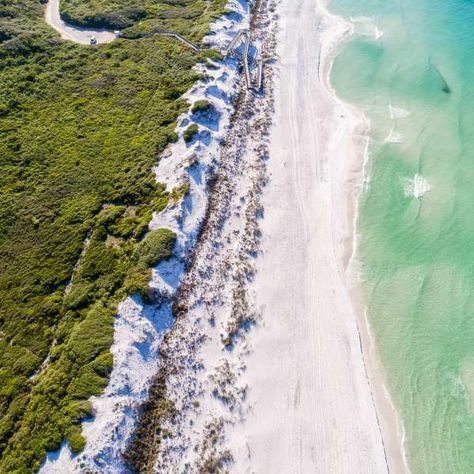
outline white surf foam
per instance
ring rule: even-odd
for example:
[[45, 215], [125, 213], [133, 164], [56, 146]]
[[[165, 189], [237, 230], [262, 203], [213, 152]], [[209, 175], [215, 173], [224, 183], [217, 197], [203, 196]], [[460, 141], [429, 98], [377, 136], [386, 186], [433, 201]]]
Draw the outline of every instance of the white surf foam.
[[407, 110], [399, 107], [395, 107], [390, 103], [388, 107], [389, 107], [390, 116], [392, 120], [397, 119], [402, 119], [407, 117], [411, 115], [411, 113]]
[[370, 17], [364, 16], [360, 16], [356, 17], [350, 17], [351, 22], [355, 25], [355, 29], [356, 33], [367, 36], [371, 36], [378, 40], [383, 36], [383, 32], [379, 28], [377, 24], [376, 19]]
[[394, 126], [390, 131], [388, 136], [386, 137], [384, 141], [385, 143], [398, 144], [403, 142], [403, 135], [400, 133], [395, 132]]
[[427, 192], [431, 190], [431, 187], [425, 178], [421, 174], [416, 173], [413, 178], [403, 178], [402, 181], [404, 192], [406, 196], [411, 197], [418, 199], [424, 196]]

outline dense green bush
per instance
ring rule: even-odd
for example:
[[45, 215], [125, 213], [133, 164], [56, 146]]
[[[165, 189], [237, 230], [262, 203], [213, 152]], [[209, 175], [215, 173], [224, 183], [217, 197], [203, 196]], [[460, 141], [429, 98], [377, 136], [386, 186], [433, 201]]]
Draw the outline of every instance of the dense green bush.
[[80, 26], [84, 26], [101, 28], [122, 29], [132, 26], [136, 22], [146, 17], [147, 13], [145, 9], [141, 8], [130, 8], [112, 12], [98, 12], [94, 14], [89, 13], [85, 13], [79, 16], [74, 15], [73, 11], [66, 8], [62, 8], [61, 13], [62, 17], [66, 22]]
[[[170, 197], [155, 181], [152, 169], [165, 145], [177, 139], [174, 132], [176, 117], [189, 106], [180, 97], [198, 77], [191, 68], [200, 57], [174, 39], [155, 36], [132, 41], [122, 40], [92, 48], [65, 42], [43, 21], [43, 4], [36, 0], [0, 1], [0, 422], [0, 473], [35, 473], [48, 450], [58, 449], [62, 440], [67, 439], [74, 451], [83, 448], [80, 420], [92, 414], [88, 398], [103, 391], [113, 364], [110, 352], [116, 303], [127, 294], [139, 292], [145, 296], [150, 272], [146, 266], [157, 262], [154, 250], [168, 256], [174, 236], [146, 237], [152, 212], [162, 210]], [[225, 0], [213, 0], [203, 14], [190, 21], [188, 12], [177, 18], [159, 20], [161, 13], [171, 8], [196, 10], [203, 8], [204, 0], [140, 2], [121, 0], [70, 3], [65, 0], [60, 4], [78, 19], [80, 7], [84, 14], [131, 12], [138, 8], [147, 11], [142, 26], [144, 31], [160, 26], [180, 31], [194, 41], [200, 42], [210, 20], [222, 11]], [[134, 23], [140, 15], [126, 15]]]
[[[133, 26], [138, 22], [146, 21], [136, 31], [150, 31], [151, 26], [160, 26], [176, 30], [184, 34], [200, 38], [204, 33], [210, 20], [223, 13], [224, 0], [190, 0], [180, 1], [158, 0], [154, 1], [144, 0], [62, 0], [60, 6], [61, 15], [65, 21], [79, 26], [100, 27], [115, 29], [122, 29]], [[125, 33], [125, 37], [137, 37], [137, 34]], [[190, 20], [199, 20], [195, 26]]]
[[190, 124], [185, 130], [183, 134], [183, 137], [186, 143], [190, 143], [195, 137], [198, 133], [199, 131], [199, 127], [195, 124]]
[[194, 114], [199, 113], [203, 113], [207, 112], [212, 108], [212, 104], [207, 100], [203, 99], [204, 100], [199, 100], [194, 103], [192, 107], [191, 112]]
[[137, 253], [138, 265], [142, 267], [147, 267], [149, 268], [155, 266], [159, 261], [171, 258], [176, 238], [174, 232], [164, 228], [149, 232], [145, 238], [137, 248]]
[[223, 54], [216, 50], [212, 49], [204, 49], [200, 54], [200, 59], [205, 60], [209, 59], [215, 61], [221, 61], [224, 59]]

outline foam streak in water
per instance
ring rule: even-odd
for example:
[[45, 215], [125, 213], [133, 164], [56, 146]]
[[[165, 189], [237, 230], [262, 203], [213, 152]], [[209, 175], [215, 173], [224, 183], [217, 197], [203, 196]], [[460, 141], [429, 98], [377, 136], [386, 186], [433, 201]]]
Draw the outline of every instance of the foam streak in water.
[[429, 184], [423, 176], [417, 173], [416, 173], [413, 178], [405, 178], [401, 181], [403, 181], [403, 186], [405, 195], [409, 197], [413, 197], [419, 199], [424, 196], [427, 192], [431, 190], [431, 188]]
[[399, 107], [394, 107], [390, 102], [389, 106], [390, 116], [392, 120], [405, 118], [411, 115], [409, 111]]
[[402, 143], [403, 139], [403, 135], [399, 133], [395, 132], [395, 128], [393, 126], [390, 131], [388, 136], [385, 138], [385, 142], [388, 143], [397, 144]]

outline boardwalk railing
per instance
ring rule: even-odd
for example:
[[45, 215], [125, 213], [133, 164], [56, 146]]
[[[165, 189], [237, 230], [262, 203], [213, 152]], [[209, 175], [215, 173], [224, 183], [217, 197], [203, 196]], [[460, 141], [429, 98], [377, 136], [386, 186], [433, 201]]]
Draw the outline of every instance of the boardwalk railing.
[[187, 45], [191, 48], [196, 52], [200, 52], [201, 48], [197, 45], [188, 40], [180, 34], [175, 32], [162, 32], [161, 35], [166, 36], [170, 36], [175, 38]]
[[[249, 53], [251, 42], [250, 34], [239, 31], [230, 42], [225, 51], [225, 57], [234, 56], [240, 60], [243, 65], [247, 89], [251, 90], [260, 91], [263, 85], [263, 63], [261, 59], [256, 59], [258, 55], [258, 50], [255, 49], [254, 53], [251, 55], [255, 57], [249, 56]], [[251, 68], [256, 68], [256, 75], [254, 75], [255, 82], [252, 79]], [[243, 52], [241, 49], [242, 40], [244, 43]]]
[[261, 91], [263, 83], [263, 62], [261, 60], [258, 62], [257, 77], [256, 91]]
[[225, 54], [226, 58], [229, 55], [234, 53], [235, 47], [239, 44], [239, 40], [240, 40], [245, 36], [243, 32], [244, 31], [239, 31], [235, 37], [233, 38], [226, 51]]
[[251, 36], [247, 35], [245, 44], [243, 57], [244, 65], [245, 76], [247, 85], [247, 88], [250, 89], [251, 87], [251, 79], [250, 72], [248, 55], [250, 44], [250, 37]]
[[180, 41], [188, 46], [196, 52], [200, 52], [201, 48], [196, 44], [187, 39], [180, 34], [176, 32], [163, 29], [159, 28], [154, 28], [151, 32], [144, 35], [143, 37], [147, 37], [155, 35], [159, 35], [172, 37]]

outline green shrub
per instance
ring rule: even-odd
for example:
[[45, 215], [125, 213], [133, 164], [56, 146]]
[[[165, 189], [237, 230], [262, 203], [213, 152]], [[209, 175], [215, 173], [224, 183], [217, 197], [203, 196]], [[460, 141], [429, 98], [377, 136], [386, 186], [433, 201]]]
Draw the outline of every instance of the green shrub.
[[142, 298], [146, 298], [148, 290], [149, 282], [151, 275], [151, 270], [147, 268], [143, 268], [135, 267], [130, 271], [125, 279], [123, 287], [124, 295], [130, 294], [131, 295], [138, 293]]
[[66, 438], [73, 453], [76, 453], [80, 451], [84, 448], [86, 442], [81, 432], [80, 426], [73, 425], [69, 429], [66, 434]]
[[199, 113], [203, 113], [207, 112], [212, 108], [212, 104], [207, 100], [199, 100], [194, 103], [192, 107], [191, 112], [194, 114]]
[[78, 324], [71, 333], [66, 349], [69, 358], [76, 364], [81, 366], [93, 360], [103, 352], [108, 350], [113, 340], [113, 313], [110, 309], [106, 309], [98, 305], [96, 305], [89, 310], [85, 319]]
[[73, 285], [69, 293], [65, 296], [64, 301], [65, 306], [70, 309], [77, 309], [88, 305], [93, 299], [94, 283], [88, 282], [80, 282]]
[[116, 265], [118, 253], [115, 249], [106, 246], [105, 242], [97, 240], [92, 242], [89, 247], [81, 262], [79, 273], [80, 278], [89, 280], [90, 281], [95, 281], [101, 276], [114, 273]]
[[88, 400], [81, 400], [79, 401], [74, 401], [69, 404], [66, 409], [65, 413], [75, 422], [78, 422], [92, 415], [92, 403]]
[[165, 186], [158, 184], [159, 189], [155, 197], [153, 200], [153, 205], [154, 209], [156, 212], [160, 212], [166, 208], [168, 201], [168, 194], [165, 190]]
[[189, 190], [189, 183], [187, 182], [183, 182], [180, 186], [173, 188], [169, 196], [170, 201], [173, 202], [177, 202], [185, 197]]
[[119, 2], [105, 2], [101, 5], [96, 4], [96, 8], [91, 10], [87, 3], [89, 2], [84, 2], [79, 6], [76, 2], [69, 0], [63, 0], [61, 3], [61, 16], [66, 22], [83, 27], [87, 27], [117, 29], [122, 29], [131, 26], [136, 22], [146, 17], [147, 13], [146, 9], [140, 6], [140, 2], [136, 1], [128, 2], [132, 5], [127, 8], [123, 8], [125, 1]]
[[161, 261], [170, 258], [172, 255], [173, 249], [176, 239], [176, 235], [168, 229], [162, 228], [149, 232], [145, 238], [137, 249], [138, 261], [139, 266], [149, 268], [154, 266]]
[[179, 137], [177, 133], [175, 132], [171, 132], [169, 135], [169, 142], [172, 143], [176, 143], [179, 139]]
[[99, 226], [103, 226], [107, 227], [114, 224], [124, 213], [126, 209], [124, 206], [112, 205], [113, 206], [106, 207], [99, 215], [97, 219], [97, 223]]
[[112, 235], [118, 237], [126, 239], [133, 235], [137, 227], [138, 221], [137, 217], [128, 216], [111, 226], [109, 229]]
[[213, 49], [204, 49], [200, 54], [200, 58], [205, 59], [210, 59], [214, 61], [222, 61], [224, 58], [222, 54], [218, 51]]
[[89, 366], [83, 366], [71, 384], [68, 389], [68, 396], [74, 399], [84, 399], [92, 395], [99, 395], [105, 387], [107, 383], [107, 379], [99, 375]]
[[196, 124], [192, 124], [188, 126], [184, 132], [183, 137], [186, 143], [190, 143], [192, 141], [199, 131], [199, 129], [197, 125]]
[[104, 377], [108, 376], [112, 370], [113, 366], [113, 355], [109, 352], [104, 352], [94, 360], [91, 364], [91, 366], [96, 373]]

